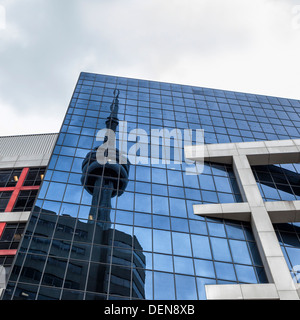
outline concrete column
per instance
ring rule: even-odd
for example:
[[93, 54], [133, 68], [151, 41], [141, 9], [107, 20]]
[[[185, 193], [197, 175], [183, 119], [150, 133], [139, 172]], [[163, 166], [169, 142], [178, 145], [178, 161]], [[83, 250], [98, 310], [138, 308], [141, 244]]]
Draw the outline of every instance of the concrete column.
[[250, 207], [251, 215], [251, 224], [254, 236], [260, 253], [267, 277], [270, 283], [274, 283], [277, 289], [280, 298], [285, 299], [299, 299], [294, 282], [291, 277], [290, 272], [276, 235], [269, 215], [256, 182], [250, 165], [246, 155], [235, 155], [233, 158], [233, 166], [241, 191]]
[[[244, 203], [194, 205], [194, 211], [197, 215], [242, 221], [250, 221], [253, 231], [265, 269], [270, 284], [266, 286], [261, 284], [255, 285], [218, 285], [214, 286], [206, 285], [207, 299], [246, 299], [256, 296], [261, 299], [277, 299], [274, 289], [275, 288], [279, 299], [284, 300], [300, 299], [300, 286], [294, 283], [274, 230], [272, 223], [300, 222], [300, 201], [292, 201], [264, 202], [252, 172], [251, 165], [265, 165], [285, 163], [300, 163], [300, 139], [293, 140], [267, 141], [204, 145], [204, 156], [205, 160], [220, 163], [232, 164], [242, 196]], [[197, 149], [203, 146], [186, 146], [185, 150], [186, 158], [196, 161], [204, 161]]]

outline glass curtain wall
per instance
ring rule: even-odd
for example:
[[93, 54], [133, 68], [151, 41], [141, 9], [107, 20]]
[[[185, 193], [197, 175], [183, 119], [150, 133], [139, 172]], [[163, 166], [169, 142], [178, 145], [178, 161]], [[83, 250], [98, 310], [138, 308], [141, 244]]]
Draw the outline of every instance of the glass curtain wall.
[[[129, 171], [125, 173], [120, 165], [100, 167], [96, 164], [94, 148], [103, 143], [96, 139], [99, 130], [107, 128], [107, 120], [112, 114], [112, 104], [119, 89], [117, 121], [126, 121], [128, 133], [137, 128], [143, 131], [151, 143], [151, 129], [204, 129], [205, 143], [219, 143], [300, 138], [300, 101], [195, 87], [93, 74], [81, 73], [62, 126], [60, 133], [14, 265], [4, 299], [205, 299], [204, 284], [261, 283], [267, 282], [261, 259], [249, 224], [225, 220], [200, 217], [193, 214], [193, 204], [242, 202], [242, 198], [231, 166], [205, 162], [202, 174], [188, 176], [185, 169], [191, 165], [184, 163], [158, 163], [130, 164]], [[136, 141], [128, 141], [127, 150], [136, 145]]]

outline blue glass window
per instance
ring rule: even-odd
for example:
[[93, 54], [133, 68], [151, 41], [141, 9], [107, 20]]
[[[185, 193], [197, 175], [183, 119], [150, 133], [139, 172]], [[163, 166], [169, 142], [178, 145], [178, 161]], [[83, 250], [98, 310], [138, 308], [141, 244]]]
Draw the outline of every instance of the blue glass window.
[[249, 255], [247, 246], [246, 242], [237, 240], [229, 240], [231, 252], [232, 254], [233, 260], [235, 263], [250, 264], [251, 264], [251, 260]]
[[215, 274], [214, 269], [213, 262], [208, 260], [202, 260], [196, 259], [194, 260], [195, 266], [195, 271], [197, 276], [212, 278], [215, 278]]
[[153, 257], [154, 266], [154, 270], [170, 272], [173, 272], [173, 260], [171, 255], [159, 254], [154, 254]]
[[153, 228], [159, 229], [163, 229], [170, 230], [170, 218], [168, 217], [156, 215], [153, 215]]
[[171, 236], [169, 232], [165, 231], [158, 230], [154, 229], [153, 232], [153, 250], [156, 252], [163, 253], [172, 254]]
[[183, 186], [182, 176], [181, 172], [177, 171], [167, 170], [168, 179], [168, 183], [172, 185], [179, 186]]
[[256, 277], [254, 269], [250, 266], [240, 265], [235, 265], [235, 269], [237, 274], [237, 277], [238, 281], [246, 283], [256, 283]]
[[188, 221], [186, 219], [172, 218], [171, 217], [171, 222], [172, 230], [175, 231], [185, 232], [188, 233], [189, 231]]
[[258, 166], [253, 166], [252, 169], [263, 198], [266, 201], [291, 201], [300, 199], [300, 194], [299, 181], [300, 173], [298, 168], [298, 164], [284, 164], [280, 165]]
[[193, 256], [197, 258], [210, 259], [212, 258], [210, 246], [208, 237], [195, 235], [191, 235], [193, 252]]
[[134, 196], [134, 194], [129, 192], [125, 192], [122, 196], [118, 197], [117, 201], [117, 205], [118, 209], [129, 210], [129, 211], [133, 211], [134, 201], [133, 202]]
[[231, 261], [231, 257], [227, 239], [219, 238], [210, 238], [210, 242], [211, 241], [213, 255], [215, 260], [224, 261]]
[[174, 254], [186, 256], [191, 256], [191, 245], [190, 238], [189, 234], [173, 232], [172, 231], [173, 248]]
[[69, 202], [76, 203], [80, 204], [82, 192], [82, 186], [72, 185], [68, 185], [65, 191], [64, 200], [65, 202]]
[[197, 295], [195, 278], [193, 277], [178, 275], [176, 275], [175, 274], [177, 299], [180, 300], [195, 300], [197, 299]]
[[66, 186], [65, 184], [59, 183], [51, 183], [48, 188], [47, 192], [46, 199], [51, 200], [55, 200], [59, 201], [62, 200]]
[[151, 229], [136, 227], [134, 227], [134, 234], [135, 236], [138, 240], [142, 249], [146, 251], [152, 251], [152, 231]]
[[209, 234], [213, 236], [226, 237], [226, 235], [224, 225], [223, 223], [209, 222], [207, 223]]
[[140, 194], [136, 193], [135, 196], [135, 210], [138, 211], [143, 212], [147, 212], [151, 213], [151, 196], [149, 195]]
[[154, 299], [157, 300], [174, 300], [175, 298], [175, 293], [174, 278], [173, 274], [158, 272], [154, 272]]
[[208, 175], [203, 174], [199, 176], [200, 186], [201, 189], [208, 190], [215, 190], [215, 186], [214, 184], [213, 177]]
[[215, 266], [217, 278], [221, 280], [223, 280], [236, 281], [236, 277], [233, 265], [229, 263], [217, 262], [215, 262]]
[[278, 239], [280, 243], [283, 253], [285, 257], [291, 273], [291, 275], [294, 281], [299, 283], [300, 281], [299, 273], [300, 257], [300, 239], [299, 234], [300, 234], [299, 230], [300, 224], [298, 223], [289, 223], [287, 224], [275, 224], [274, 227], [277, 233]]
[[182, 217], [186, 217], [186, 209], [185, 200], [181, 199], [171, 198], [169, 198], [170, 204], [170, 214], [173, 216]]
[[154, 213], [158, 214], [169, 215], [169, 209], [168, 198], [166, 197], [152, 196], [153, 212]]

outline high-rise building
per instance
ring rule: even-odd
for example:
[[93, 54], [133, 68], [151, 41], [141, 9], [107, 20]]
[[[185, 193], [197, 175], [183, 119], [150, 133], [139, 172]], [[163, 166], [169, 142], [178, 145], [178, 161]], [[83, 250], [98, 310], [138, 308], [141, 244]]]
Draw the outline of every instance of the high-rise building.
[[[4, 173], [0, 172], [1, 183], [0, 206], [7, 212], [26, 211], [29, 219], [8, 279], [4, 278], [2, 300], [26, 300], [166, 299], [172, 300], [231, 299], [299, 299], [300, 243], [300, 101], [273, 97], [88, 73], [81, 73], [56, 142], [50, 157], [42, 156], [45, 161], [38, 164], [6, 163]], [[4, 225], [0, 222], [0, 245], [6, 244], [5, 250], [17, 250], [12, 238], [13, 232], [19, 240], [21, 231], [8, 231], [6, 240]], [[20, 168], [34, 167], [36, 185], [25, 181], [28, 170], [23, 174]], [[34, 195], [29, 187], [39, 185], [42, 179], [42, 184], [32, 210]], [[26, 192], [19, 208], [14, 187]], [[49, 153], [49, 147], [45, 152], [33, 152], [28, 148], [28, 157], [35, 158], [37, 154]], [[0, 249], [0, 264], [5, 265]], [[1, 169], [6, 158], [0, 160]]]
[[0, 294], [5, 286], [11, 267], [16, 252], [35, 200], [42, 181], [54, 146], [57, 138], [57, 134], [43, 134], [39, 135], [10, 136], [0, 137]]

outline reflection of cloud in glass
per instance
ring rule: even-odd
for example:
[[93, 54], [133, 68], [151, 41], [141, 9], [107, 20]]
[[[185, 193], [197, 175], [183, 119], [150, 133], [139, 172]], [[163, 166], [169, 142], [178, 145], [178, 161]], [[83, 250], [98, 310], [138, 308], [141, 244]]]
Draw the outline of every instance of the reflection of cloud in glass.
[[6, 11], [4, 6], [2, 5], [0, 5], [0, 31], [5, 29], [6, 27]]

